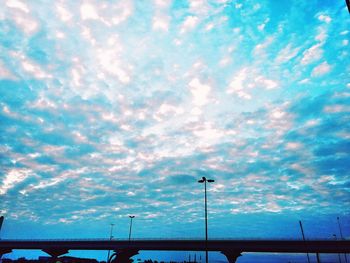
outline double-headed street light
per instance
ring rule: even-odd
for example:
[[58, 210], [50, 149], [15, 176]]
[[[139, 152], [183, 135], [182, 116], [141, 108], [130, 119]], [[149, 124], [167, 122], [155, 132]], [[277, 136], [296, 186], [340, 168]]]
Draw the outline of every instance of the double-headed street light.
[[135, 219], [135, 216], [131, 215], [129, 216], [130, 220], [130, 224], [129, 235], [129, 242], [131, 238], [132, 225], [132, 221], [134, 217]]
[[202, 177], [202, 179], [198, 180], [198, 183], [204, 183], [205, 195], [205, 236], [206, 256], [206, 263], [208, 263], [208, 251], [207, 247], [208, 237], [208, 226], [207, 209], [207, 187], [206, 185], [208, 181], [208, 183], [212, 183], [215, 181], [211, 179], [207, 179], [206, 177]]

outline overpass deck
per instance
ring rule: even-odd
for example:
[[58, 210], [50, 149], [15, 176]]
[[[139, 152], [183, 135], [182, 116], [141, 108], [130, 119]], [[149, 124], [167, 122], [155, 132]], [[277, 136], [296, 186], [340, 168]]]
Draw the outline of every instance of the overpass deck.
[[193, 239], [185, 239], [181, 240], [171, 239], [144, 239], [122, 240], [90, 239], [60, 240], [18, 240], [2, 239], [0, 242], [0, 255], [11, 252], [13, 249], [42, 250], [54, 257], [68, 253], [69, 250], [115, 250], [117, 257], [114, 262], [129, 262], [129, 258], [142, 250], [185, 251], [218, 251], [223, 253], [228, 258], [229, 262], [235, 262], [236, 258], [243, 252], [266, 252], [289, 253], [350, 253], [350, 240], [261, 240], [250, 240], [244, 239], [240, 240], [226, 239], [210, 239], [206, 244], [205, 240]]

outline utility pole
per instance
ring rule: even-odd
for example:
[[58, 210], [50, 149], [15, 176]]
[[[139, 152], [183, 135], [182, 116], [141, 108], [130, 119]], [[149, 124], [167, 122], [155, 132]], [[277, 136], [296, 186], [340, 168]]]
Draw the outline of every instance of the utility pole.
[[[302, 223], [299, 219], [299, 222], [302, 234], [303, 240], [304, 241], [305, 241], [305, 237], [303, 228]], [[308, 263], [310, 263], [310, 260], [308, 252], [307, 251], [307, 255]]]
[[130, 217], [130, 221], [129, 236], [129, 242], [131, 240], [131, 236], [132, 226], [132, 221], [134, 217], [135, 219], [135, 216], [131, 216], [130, 214], [129, 219]]
[[[110, 226], [111, 226], [110, 231], [110, 236], [109, 240], [111, 241], [113, 238], [113, 228], [115, 224], [111, 223]], [[109, 262], [110, 254], [110, 250], [108, 250], [107, 261], [107, 263]]]
[[211, 179], [207, 179], [206, 177], [202, 177], [202, 179], [197, 181], [200, 183], [204, 183], [205, 195], [205, 241], [206, 263], [208, 263], [208, 225], [207, 208], [207, 181], [208, 183], [212, 183], [215, 181]]
[[[337, 220], [340, 234], [341, 240], [345, 240], [344, 239], [340, 223], [339, 217], [337, 217]], [[345, 261], [345, 263], [348, 263], [347, 259], [347, 255], [348, 254], [344, 253]]]
[[4, 219], [4, 216], [0, 216], [0, 232], [1, 230]]
[[[338, 259], [339, 263], [343, 263], [341, 261], [341, 257], [339, 252], [338, 255]], [[337, 241], [337, 238], [336, 234], [333, 234], [334, 240]]]

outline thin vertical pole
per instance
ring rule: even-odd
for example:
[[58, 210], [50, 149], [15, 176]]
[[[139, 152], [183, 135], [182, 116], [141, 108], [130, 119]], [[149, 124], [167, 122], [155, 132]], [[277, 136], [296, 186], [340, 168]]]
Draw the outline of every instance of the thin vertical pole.
[[[345, 240], [344, 239], [340, 223], [339, 217], [337, 217], [337, 220], [340, 234], [341, 240]], [[345, 261], [345, 263], [348, 263], [347, 259], [347, 255], [348, 254], [344, 253]]]
[[340, 236], [342, 240], [344, 239], [343, 236], [341, 226], [339, 221], [339, 217], [337, 217], [338, 226], [339, 228]]
[[[340, 253], [338, 253], [338, 259], [339, 263], [343, 263], [341, 261]], [[334, 238], [335, 241], [339, 240], [337, 239], [337, 235], [335, 234], [333, 234]]]
[[316, 255], [317, 263], [321, 263], [319, 253], [316, 253]]
[[130, 217], [130, 223], [129, 236], [129, 242], [131, 238], [132, 222], [133, 217]]
[[[305, 237], [303, 228], [302, 223], [299, 219], [299, 222], [302, 234], [303, 240], [304, 241], [305, 241]], [[310, 260], [308, 252], [307, 251], [307, 255], [308, 263], [310, 263]]]
[[207, 247], [208, 239], [208, 224], [207, 220], [208, 222], [207, 215], [207, 189], [206, 184], [207, 180], [204, 180], [205, 190], [205, 233], [206, 239], [205, 243], [206, 253], [206, 263], [208, 263], [208, 245]]
[[[113, 236], [113, 228], [114, 224], [111, 224], [110, 235], [110, 240], [112, 240]], [[108, 250], [107, 261], [107, 263], [109, 262], [110, 254], [110, 250]]]
[[4, 216], [0, 216], [0, 232], [1, 230], [4, 219]]

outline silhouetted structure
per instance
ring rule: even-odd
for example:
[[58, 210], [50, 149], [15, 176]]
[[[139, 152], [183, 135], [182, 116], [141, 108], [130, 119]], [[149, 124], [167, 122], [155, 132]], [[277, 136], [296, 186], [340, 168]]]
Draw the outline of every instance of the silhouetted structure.
[[[6, 259], [2, 259], [2, 263], [52, 263], [52, 258], [50, 257], [41, 256], [37, 259], [27, 259], [23, 257], [16, 259], [17, 260], [10, 259], [4, 258]], [[58, 259], [59, 262], [64, 263], [98, 263], [100, 262], [95, 259], [83, 258], [72, 257], [68, 256], [63, 256]], [[104, 262], [103, 260], [101, 263]]]
[[166, 240], [162, 239], [158, 240], [111, 240], [105, 239], [103, 240], [10, 240], [0, 240], [0, 255], [9, 253], [14, 249], [39, 249], [56, 258], [67, 253], [71, 250], [115, 250], [109, 261], [113, 263], [120, 263], [133, 262], [130, 258], [138, 254], [139, 250], [168, 251], [205, 251], [206, 247], [210, 251], [218, 251], [225, 255], [230, 263], [235, 262], [242, 252], [257, 252], [298, 253], [350, 253], [350, 240], [309, 240], [305, 241], [301, 240], [211, 240], [207, 242], [204, 240]]
[[[339, 217], [337, 217], [337, 219], [340, 235], [341, 239], [344, 240], [344, 239], [341, 226]], [[345, 263], [348, 263], [347, 256], [346, 252], [344, 255], [345, 259]]]
[[348, 8], [349, 14], [350, 12], [350, 0], [346, 0], [346, 3]]
[[0, 232], [1, 234], [2, 223], [3, 225], [4, 217], [3, 216], [0, 216]]
[[130, 215], [129, 218], [130, 218], [130, 222], [129, 235], [129, 241], [131, 238], [132, 224], [133, 217], [134, 218], [136, 217], [134, 215]]
[[[299, 223], [300, 226], [303, 239], [305, 242], [305, 237], [302, 223], [300, 220]], [[310, 263], [310, 260], [308, 252], [307, 255], [308, 263]]]
[[204, 183], [205, 195], [205, 231], [206, 249], [205, 251], [206, 255], [206, 263], [208, 263], [208, 251], [207, 247], [208, 235], [208, 225], [207, 208], [207, 181], [208, 183], [212, 183], [215, 181], [211, 179], [207, 179], [206, 177], [202, 177], [202, 179], [197, 181], [199, 182], [197, 183]]

